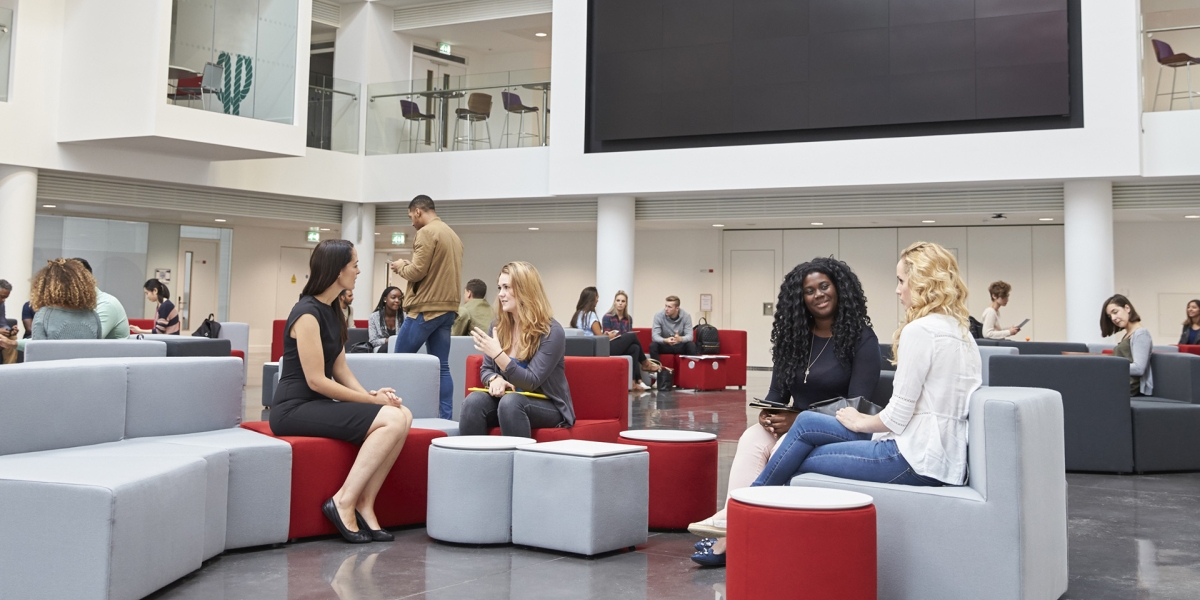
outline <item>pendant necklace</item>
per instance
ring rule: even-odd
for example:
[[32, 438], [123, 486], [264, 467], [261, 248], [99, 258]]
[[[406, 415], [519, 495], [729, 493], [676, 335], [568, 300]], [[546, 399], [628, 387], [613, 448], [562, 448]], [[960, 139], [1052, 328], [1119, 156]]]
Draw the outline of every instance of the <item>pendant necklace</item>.
[[[831, 336], [826, 342], [822, 349], [815, 358], [810, 358], [807, 366], [805, 372], [803, 383], [806, 384], [808, 376], [812, 366], [819, 358], [832, 340]], [[811, 347], [815, 345], [815, 332], [812, 335], [812, 340], [810, 343], [810, 356], [811, 354]]]

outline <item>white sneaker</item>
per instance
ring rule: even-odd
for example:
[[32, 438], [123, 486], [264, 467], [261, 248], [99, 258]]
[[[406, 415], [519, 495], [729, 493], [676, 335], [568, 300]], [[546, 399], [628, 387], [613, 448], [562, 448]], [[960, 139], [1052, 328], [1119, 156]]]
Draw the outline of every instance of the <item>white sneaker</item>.
[[724, 519], [715, 519], [711, 517], [698, 522], [688, 525], [688, 531], [702, 537], [710, 537], [721, 538], [726, 536], [726, 527], [727, 521]]

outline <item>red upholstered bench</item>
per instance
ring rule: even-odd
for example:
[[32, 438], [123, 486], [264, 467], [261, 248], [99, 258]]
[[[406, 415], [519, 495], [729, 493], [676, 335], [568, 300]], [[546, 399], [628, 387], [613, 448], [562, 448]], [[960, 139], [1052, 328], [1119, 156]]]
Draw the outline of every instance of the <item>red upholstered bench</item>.
[[[283, 440], [292, 446], [291, 498], [289, 539], [294, 539], [338, 533], [321, 511], [321, 504], [341, 487], [358, 453], [359, 447], [339, 440], [309, 437], [274, 436], [267, 421], [242, 423], [244, 428]], [[381, 489], [376, 501], [376, 513], [382, 527], [391, 527], [422, 523], [426, 520], [428, 452], [433, 439], [445, 436], [445, 432], [415, 428], [410, 430], [403, 449]]]
[[1200, 345], [1193, 345], [1179, 344], [1178, 346], [1180, 353], [1188, 353], [1198, 355], [1200, 355]]
[[278, 362], [282, 356], [283, 352], [283, 336], [286, 323], [286, 320], [273, 320], [271, 352], [271, 362]]
[[[531, 436], [539, 442], [545, 442], [572, 439], [617, 443], [620, 432], [628, 429], [628, 402], [627, 361], [620, 357], [580, 357], [566, 356], [565, 368], [576, 418], [575, 426], [568, 428], [550, 428], [534, 429]], [[466, 388], [481, 387], [480, 372], [483, 356], [475, 354], [467, 357], [466, 367]], [[493, 435], [501, 435], [498, 427], [489, 431]]]
[[[730, 356], [724, 365], [727, 369], [726, 376], [726, 385], [742, 387], [746, 385], [747, 377], [747, 332], [738, 330], [727, 330], [719, 329], [720, 354]], [[643, 350], [648, 356], [651, 340], [651, 328], [634, 328], [633, 331], [637, 334]], [[668, 368], [677, 369], [679, 362], [676, 355], [665, 355], [660, 355], [660, 362]]]
[[128, 319], [129, 325], [138, 327], [144, 330], [153, 331], [156, 325], [155, 319]]

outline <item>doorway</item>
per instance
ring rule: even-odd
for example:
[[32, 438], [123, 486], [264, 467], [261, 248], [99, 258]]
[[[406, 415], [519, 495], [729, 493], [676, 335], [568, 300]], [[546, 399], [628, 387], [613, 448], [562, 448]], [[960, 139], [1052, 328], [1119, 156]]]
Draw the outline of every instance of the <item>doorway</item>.
[[194, 330], [211, 314], [216, 318], [218, 309], [219, 267], [219, 242], [215, 240], [181, 238], [177, 271], [180, 275], [179, 288], [176, 292], [181, 331], [185, 335]]
[[747, 331], [747, 366], [771, 368], [772, 364], [770, 336], [773, 324], [775, 304], [782, 276], [783, 236], [780, 230], [764, 231], [728, 231], [724, 233], [722, 243], [725, 250], [726, 296], [730, 300], [727, 304], [729, 328]]
[[276, 278], [276, 306], [274, 314], [276, 319], [286, 319], [297, 302], [309, 276], [309, 260], [312, 253], [312, 248], [305, 248], [283, 247], [280, 251], [279, 271]]

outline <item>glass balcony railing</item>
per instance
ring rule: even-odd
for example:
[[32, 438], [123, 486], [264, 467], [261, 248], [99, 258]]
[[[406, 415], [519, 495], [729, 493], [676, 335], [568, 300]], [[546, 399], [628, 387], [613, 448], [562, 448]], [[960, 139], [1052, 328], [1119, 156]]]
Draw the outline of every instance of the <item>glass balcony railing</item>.
[[310, 73], [308, 93], [308, 126], [307, 143], [308, 147], [354, 154], [359, 154], [359, 132], [361, 83]]
[[294, 123], [299, 0], [261, 0], [254, 2], [239, 0], [173, 0], [171, 34], [168, 100], [175, 104], [210, 111], [288, 124]]
[[369, 155], [470, 150], [540, 146], [549, 144], [550, 68], [527, 70], [421, 79], [367, 85], [368, 102], [365, 152]]

